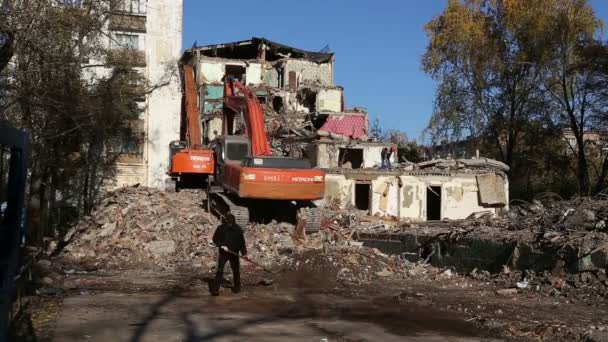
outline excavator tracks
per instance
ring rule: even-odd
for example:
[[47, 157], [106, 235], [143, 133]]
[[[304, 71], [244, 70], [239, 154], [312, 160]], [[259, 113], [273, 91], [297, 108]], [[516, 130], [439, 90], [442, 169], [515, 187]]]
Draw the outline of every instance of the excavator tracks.
[[223, 217], [230, 213], [235, 216], [236, 223], [243, 228], [247, 227], [249, 223], [249, 209], [246, 207], [237, 205], [231, 201], [228, 197], [221, 193], [211, 193], [209, 194], [211, 201], [211, 209], [216, 212], [222, 217]]

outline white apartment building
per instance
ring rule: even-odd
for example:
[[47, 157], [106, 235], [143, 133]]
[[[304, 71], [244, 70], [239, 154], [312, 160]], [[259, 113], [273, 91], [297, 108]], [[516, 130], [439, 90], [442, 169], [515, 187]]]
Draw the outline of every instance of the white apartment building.
[[138, 141], [119, 141], [112, 152], [119, 153], [116, 163], [116, 174], [107, 186], [112, 188], [136, 184], [159, 188], [163, 188], [169, 161], [168, 145], [171, 141], [179, 139], [181, 99], [179, 76], [168, 77], [168, 71], [171, 67], [175, 68], [182, 52], [182, 14], [183, 4], [182, 0], [125, 0], [124, 4], [114, 11], [108, 25], [108, 42], [111, 48], [128, 48], [136, 51], [137, 71], [146, 77], [151, 85], [165, 84], [143, 98], [141, 104], [143, 110], [139, 122], [133, 125], [139, 136]]

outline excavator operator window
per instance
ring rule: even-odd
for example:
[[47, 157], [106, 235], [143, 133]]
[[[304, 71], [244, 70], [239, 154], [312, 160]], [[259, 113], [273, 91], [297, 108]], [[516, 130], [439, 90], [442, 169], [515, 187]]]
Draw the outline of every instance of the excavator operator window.
[[245, 143], [230, 143], [226, 145], [226, 159], [229, 160], [239, 161], [245, 159], [249, 154], [249, 145]]

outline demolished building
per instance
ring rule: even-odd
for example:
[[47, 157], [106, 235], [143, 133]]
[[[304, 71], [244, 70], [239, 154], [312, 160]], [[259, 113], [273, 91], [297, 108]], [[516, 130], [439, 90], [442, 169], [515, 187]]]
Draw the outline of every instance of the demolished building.
[[[508, 182], [503, 164], [486, 160], [436, 161], [418, 164], [398, 165], [392, 170], [380, 169], [382, 151], [388, 145], [370, 137], [368, 115], [365, 109], [359, 108], [346, 109], [343, 88], [334, 83], [334, 69], [335, 57], [333, 53], [307, 51], [277, 43], [264, 38], [254, 38], [244, 41], [193, 47], [185, 52], [179, 63], [191, 65], [194, 70], [198, 89], [198, 99], [204, 144], [212, 141], [222, 132], [225, 124], [228, 131], [235, 131], [242, 125], [242, 118], [236, 116], [233, 122], [223, 123], [224, 80], [232, 76], [253, 90], [264, 107], [267, 131], [273, 155], [308, 158], [314, 166], [326, 170], [326, 186], [325, 197], [318, 205], [353, 209], [377, 216], [387, 216], [418, 221], [466, 218], [475, 213], [484, 212], [496, 215], [508, 206]], [[393, 164], [398, 158], [394, 153], [391, 157]]]

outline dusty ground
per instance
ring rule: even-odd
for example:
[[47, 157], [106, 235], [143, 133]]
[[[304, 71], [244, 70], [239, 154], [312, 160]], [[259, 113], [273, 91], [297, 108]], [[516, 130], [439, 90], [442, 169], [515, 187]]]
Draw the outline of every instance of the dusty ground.
[[[470, 341], [538, 340], [553, 341], [601, 341], [598, 329], [593, 335], [596, 339], [588, 339], [584, 333], [591, 328], [608, 325], [606, 308], [592, 308], [583, 304], [572, 304], [561, 298], [552, 298], [531, 294], [498, 294], [495, 287], [469, 278], [393, 281], [363, 285], [327, 282], [324, 275], [301, 272], [288, 272], [270, 279], [268, 275], [249, 270], [244, 277], [244, 292], [235, 295], [225, 288], [219, 298], [208, 295], [206, 279], [211, 275], [183, 269], [176, 273], [163, 273], [137, 270], [105, 273], [94, 272], [72, 276], [59, 305], [56, 296], [48, 297], [33, 308], [33, 328], [29, 340], [47, 341], [320, 341]], [[261, 280], [272, 280], [272, 285], [260, 285]]]
[[[30, 305], [19, 320], [12, 341], [401, 341], [608, 341], [608, 303], [606, 293], [608, 278], [604, 270], [566, 275], [512, 271], [507, 266], [498, 274], [474, 271], [467, 275], [457, 275], [454, 268], [435, 268], [424, 262], [410, 262], [397, 255], [388, 256], [375, 249], [359, 247], [350, 240], [358, 219], [349, 214], [332, 214], [319, 233], [307, 236], [305, 240], [291, 234], [294, 226], [276, 223], [257, 224], [247, 230], [249, 256], [281, 273], [272, 277], [245, 264], [244, 291], [236, 296], [226, 289], [219, 298], [209, 295], [206, 280], [214, 273], [216, 249], [208, 243], [217, 221], [201, 208], [199, 193], [193, 192], [167, 194], [144, 188], [125, 188], [108, 196], [92, 214], [75, 225], [61, 243], [66, 248], [50, 260], [39, 260], [34, 266]], [[542, 214], [522, 214], [527, 219], [536, 220], [552, 210], [533, 209]], [[596, 232], [588, 238], [600, 244], [603, 232]], [[560, 231], [556, 237], [567, 242], [573, 237]], [[602, 210], [594, 210], [595, 218], [605, 218]], [[449, 236], [458, 236], [459, 228], [453, 226]], [[511, 231], [496, 227], [500, 237]], [[465, 223], [484, 226], [483, 220]], [[514, 233], [538, 236], [532, 231]], [[556, 235], [544, 233], [554, 242]]]

